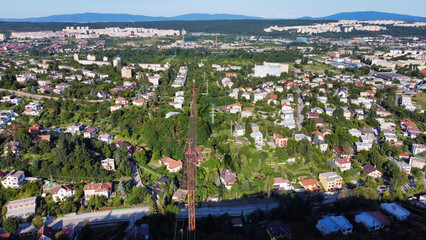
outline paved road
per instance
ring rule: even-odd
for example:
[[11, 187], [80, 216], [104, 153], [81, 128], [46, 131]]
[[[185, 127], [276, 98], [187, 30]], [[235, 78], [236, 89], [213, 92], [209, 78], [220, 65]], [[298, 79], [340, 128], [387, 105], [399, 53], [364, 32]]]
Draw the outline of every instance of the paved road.
[[[144, 207], [137, 207], [107, 211], [102, 211], [79, 214], [79, 215], [72, 214], [52, 220], [46, 220], [44, 223], [51, 227], [58, 228], [74, 226], [82, 226], [83, 222], [86, 220], [91, 223], [100, 223], [110, 221], [129, 220], [130, 222], [129, 227], [133, 226], [134, 222], [147, 214], [149, 207], [142, 206]], [[207, 216], [208, 214], [219, 215], [227, 213], [232, 216], [240, 216], [242, 212], [247, 215], [259, 209], [266, 211], [270, 210], [279, 206], [277, 201], [260, 200], [255, 203], [235, 205], [237, 203], [229, 203], [232, 205], [217, 203], [218, 207], [202, 207], [196, 209], [196, 216], [199, 217]], [[17, 233], [23, 234], [25, 233], [29, 233], [39, 230], [29, 223], [24, 224], [21, 224]], [[180, 215], [178, 216], [183, 217], [187, 217], [187, 209], [182, 207]]]
[[142, 183], [140, 175], [138, 169], [134, 163], [132, 161], [130, 164], [133, 175], [134, 173], [133, 179], [136, 185], [136, 187], [144, 187]]
[[300, 90], [298, 87], [297, 91], [298, 97], [298, 106], [297, 121], [297, 125], [299, 132], [302, 128], [302, 123], [304, 119], [304, 117], [302, 113], [304, 106], [303, 100], [300, 94]]
[[[92, 223], [108, 221], [130, 220], [129, 226], [133, 225], [134, 221], [146, 215], [150, 207], [133, 207], [135, 208], [120, 209], [108, 211], [103, 211], [86, 213], [78, 215], [68, 215], [64, 217], [51, 220], [46, 220], [44, 223], [51, 227], [58, 228], [73, 226], [81, 226], [85, 220]], [[37, 231], [37, 228], [33, 227], [31, 224], [27, 223], [28, 224], [21, 224], [18, 233], [25, 233]]]
[[[33, 98], [37, 100], [40, 100], [44, 98], [49, 99], [58, 100], [59, 98], [57, 97], [42, 95], [35, 94], [18, 91], [7, 89], [0, 88], [0, 91], [7, 91], [11, 93], [13, 93], [18, 96], [24, 97]], [[83, 101], [90, 102], [103, 102], [104, 100], [105, 99], [97, 100], [92, 100], [82, 99]], [[78, 99], [73, 98], [70, 100], [75, 101], [80, 100]], [[68, 98], [63, 98], [66, 99]]]
[[[210, 207], [204, 207], [198, 208], [197, 207], [195, 212], [197, 217], [208, 216], [209, 214], [214, 215], [221, 215], [225, 213], [227, 213], [231, 216], [241, 216], [241, 213], [245, 214], [243, 215], [248, 215], [255, 211], [259, 209], [266, 211], [268, 211], [279, 206], [278, 202], [260, 202], [256, 204], [233, 206]], [[180, 213], [179, 216], [182, 217], [186, 217], [188, 213], [186, 208], [182, 208]]]
[[28, 93], [17, 91], [6, 89], [0, 88], [0, 91], [7, 91], [14, 94], [18, 96], [26, 97], [30, 97], [35, 99], [40, 100], [44, 98], [49, 99], [49, 98], [51, 99], [58, 100], [58, 97], [54, 97], [50, 96], [40, 95]]

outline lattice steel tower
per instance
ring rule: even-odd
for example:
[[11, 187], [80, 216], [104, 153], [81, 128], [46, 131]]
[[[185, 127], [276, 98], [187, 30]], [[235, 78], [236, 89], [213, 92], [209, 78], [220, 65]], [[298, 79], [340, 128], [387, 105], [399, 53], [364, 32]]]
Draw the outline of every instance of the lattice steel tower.
[[195, 225], [196, 221], [195, 216], [195, 200], [196, 174], [195, 172], [197, 163], [202, 156], [200, 152], [196, 150], [197, 142], [197, 124], [196, 101], [196, 91], [199, 88], [195, 88], [195, 78], [194, 80], [194, 86], [192, 89], [191, 114], [190, 115], [188, 133], [186, 145], [185, 150], [185, 159], [187, 180], [188, 196], [188, 239], [195, 240]]

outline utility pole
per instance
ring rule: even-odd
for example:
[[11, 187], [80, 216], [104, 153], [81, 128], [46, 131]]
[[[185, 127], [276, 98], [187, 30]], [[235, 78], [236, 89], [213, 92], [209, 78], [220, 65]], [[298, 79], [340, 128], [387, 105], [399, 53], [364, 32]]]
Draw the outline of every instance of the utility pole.
[[211, 112], [212, 118], [212, 124], [214, 124], [214, 119], [215, 113], [214, 108], [214, 104], [212, 104], [212, 108]]
[[185, 31], [183, 27], [182, 30], [182, 39], [183, 43], [182, 44], [182, 48], [186, 47], [185, 46], [185, 37], [184, 39]]

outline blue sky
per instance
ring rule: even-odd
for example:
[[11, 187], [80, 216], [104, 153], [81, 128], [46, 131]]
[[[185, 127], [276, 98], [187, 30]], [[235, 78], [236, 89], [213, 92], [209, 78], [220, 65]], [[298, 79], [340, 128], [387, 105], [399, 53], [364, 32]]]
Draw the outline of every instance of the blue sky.
[[273, 18], [292, 18], [306, 16], [321, 17], [341, 12], [354, 11], [379, 11], [406, 14], [426, 17], [426, 0], [310, 0], [202, 0], [89, 0], [0, 0], [0, 18], [16, 18], [37, 17], [61, 14], [92, 12], [101, 13], [125, 13], [152, 16], [173, 16], [190, 13], [219, 13], [240, 14], [254, 16]]

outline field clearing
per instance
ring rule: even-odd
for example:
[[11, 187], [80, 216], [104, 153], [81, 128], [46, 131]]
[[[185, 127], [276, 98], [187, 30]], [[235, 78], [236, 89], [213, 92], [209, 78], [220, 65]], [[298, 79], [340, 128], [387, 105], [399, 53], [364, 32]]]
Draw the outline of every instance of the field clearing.
[[421, 106], [424, 111], [426, 108], [426, 93], [419, 93], [421, 94], [417, 94], [413, 99], [415, 101]]

